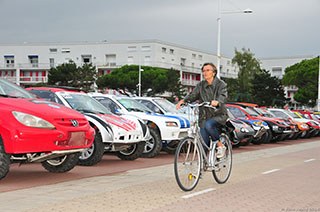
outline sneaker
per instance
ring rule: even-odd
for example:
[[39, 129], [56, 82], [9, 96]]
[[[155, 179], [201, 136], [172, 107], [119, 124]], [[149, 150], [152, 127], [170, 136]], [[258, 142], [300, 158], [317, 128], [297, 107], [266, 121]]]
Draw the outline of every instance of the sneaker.
[[217, 149], [216, 156], [218, 159], [223, 158], [225, 155], [226, 148], [223, 144], [222, 146], [219, 146], [215, 149]]

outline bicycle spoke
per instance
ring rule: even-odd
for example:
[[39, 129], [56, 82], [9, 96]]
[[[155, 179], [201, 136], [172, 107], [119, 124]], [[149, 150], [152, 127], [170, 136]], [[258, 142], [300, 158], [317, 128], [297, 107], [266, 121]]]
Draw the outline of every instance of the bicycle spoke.
[[195, 187], [199, 180], [200, 170], [200, 153], [198, 148], [195, 144], [193, 140], [189, 139], [186, 139], [179, 144], [175, 157], [175, 173], [176, 179], [178, 184], [182, 190], [187, 191], [191, 190]]

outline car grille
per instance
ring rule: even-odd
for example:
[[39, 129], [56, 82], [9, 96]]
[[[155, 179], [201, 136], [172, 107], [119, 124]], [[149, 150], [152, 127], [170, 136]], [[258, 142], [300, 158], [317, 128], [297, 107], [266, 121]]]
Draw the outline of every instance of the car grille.
[[58, 146], [70, 147], [71, 146], [79, 146], [88, 145], [90, 142], [90, 140], [86, 139], [86, 133], [82, 131], [77, 131], [79, 132], [69, 132], [68, 134], [68, 138], [66, 140], [60, 141], [55, 141], [55, 144]]
[[84, 126], [88, 123], [87, 119], [83, 118], [83, 119], [76, 118], [78, 119], [69, 118], [65, 119], [67, 118], [58, 118], [60, 119], [55, 119], [56, 123], [60, 125], [66, 127], [64, 126], [68, 126], [71, 127], [75, 125], [73, 125], [71, 120], [74, 120], [78, 122], [79, 126], [79, 127]]

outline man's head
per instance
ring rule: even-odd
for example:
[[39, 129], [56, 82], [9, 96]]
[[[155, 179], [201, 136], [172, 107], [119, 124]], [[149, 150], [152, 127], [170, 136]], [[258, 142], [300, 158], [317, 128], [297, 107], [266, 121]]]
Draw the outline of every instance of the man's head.
[[206, 63], [204, 64], [203, 64], [202, 68], [201, 68], [203, 76], [204, 76], [205, 80], [207, 80], [211, 79], [217, 74], [217, 70], [216, 66], [212, 63]]

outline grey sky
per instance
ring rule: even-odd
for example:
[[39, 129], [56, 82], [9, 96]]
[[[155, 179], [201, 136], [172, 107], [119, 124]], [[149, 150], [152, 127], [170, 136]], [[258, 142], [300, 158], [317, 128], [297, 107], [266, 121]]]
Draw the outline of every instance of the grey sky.
[[[90, 0], [0, 0], [0, 43], [47, 42], [103, 41], [157, 39], [168, 42], [216, 53], [217, 39], [217, 10], [218, 0]], [[235, 46], [238, 50], [244, 47], [249, 48], [258, 57], [320, 55], [320, 0], [222, 0], [222, 10], [237, 10], [249, 8], [253, 10], [254, 14], [222, 14], [221, 54], [228, 56], [233, 56]]]

